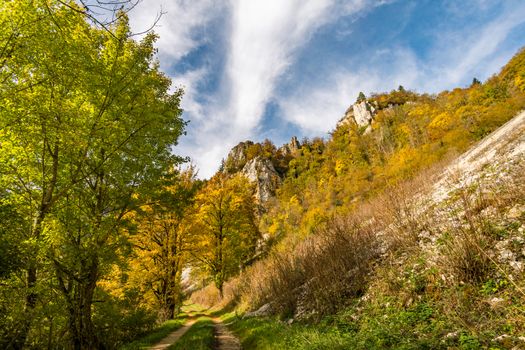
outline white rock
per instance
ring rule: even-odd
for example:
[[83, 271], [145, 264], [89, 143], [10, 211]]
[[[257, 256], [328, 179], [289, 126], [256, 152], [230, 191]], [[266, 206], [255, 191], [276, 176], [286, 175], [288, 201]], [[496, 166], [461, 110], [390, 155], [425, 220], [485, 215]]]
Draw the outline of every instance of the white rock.
[[358, 126], [361, 126], [368, 125], [372, 122], [373, 118], [373, 114], [375, 111], [374, 107], [371, 105], [366, 101], [362, 101], [362, 102], [354, 104], [353, 107], [353, 115], [354, 119]]
[[509, 263], [512, 268], [517, 272], [519, 272], [523, 270], [523, 262], [513, 261], [512, 261]]
[[514, 260], [514, 255], [511, 251], [507, 249], [503, 249], [499, 254], [499, 257], [500, 261], [505, 261]]
[[259, 317], [266, 316], [270, 315], [271, 311], [271, 307], [270, 303], [268, 303], [263, 305], [258, 309], [258, 310], [246, 313], [243, 317], [243, 318], [254, 317]]
[[517, 204], [509, 210], [507, 214], [507, 217], [511, 219], [516, 219], [520, 218], [525, 210], [525, 206], [522, 206], [518, 204]]
[[449, 339], [453, 339], [458, 338], [458, 333], [456, 330], [455, 332], [451, 332], [446, 334], [445, 337], [445, 338]]
[[256, 185], [256, 191], [255, 196], [259, 203], [264, 204], [275, 195], [275, 190], [281, 184], [281, 179], [270, 160], [262, 157], [255, 157], [255, 158], [247, 162], [242, 170], [242, 174], [247, 177], [250, 181]]

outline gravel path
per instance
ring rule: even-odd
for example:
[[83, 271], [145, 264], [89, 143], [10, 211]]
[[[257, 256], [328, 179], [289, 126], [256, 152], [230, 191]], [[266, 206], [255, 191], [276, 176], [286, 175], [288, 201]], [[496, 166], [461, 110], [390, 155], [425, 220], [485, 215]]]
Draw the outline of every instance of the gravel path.
[[237, 337], [234, 336], [232, 332], [228, 330], [227, 326], [218, 318], [213, 318], [214, 325], [215, 329], [215, 336], [217, 345], [216, 350], [241, 350], [242, 348], [240, 342]]

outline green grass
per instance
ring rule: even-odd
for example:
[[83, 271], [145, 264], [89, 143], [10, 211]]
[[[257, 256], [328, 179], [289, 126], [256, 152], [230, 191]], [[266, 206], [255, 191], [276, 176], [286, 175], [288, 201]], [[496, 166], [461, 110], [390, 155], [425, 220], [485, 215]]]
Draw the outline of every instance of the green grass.
[[200, 350], [213, 349], [214, 343], [214, 332], [213, 321], [208, 317], [201, 317], [177, 342], [167, 349], [174, 350]]
[[321, 325], [308, 325], [298, 324], [288, 325], [275, 319], [269, 318], [255, 318], [241, 319], [232, 313], [223, 315], [224, 322], [229, 324], [229, 328], [238, 336], [244, 349], [259, 349], [266, 350], [275, 349], [290, 350], [313, 349], [349, 349], [351, 343], [350, 334], [342, 332], [335, 327], [329, 327]]
[[158, 327], [154, 329], [149, 333], [143, 337], [130, 343], [125, 345], [120, 348], [122, 350], [137, 350], [144, 349], [158, 342], [164, 338], [169, 334], [179, 328], [185, 323], [186, 319], [186, 315], [179, 315], [176, 319], [167, 321]]

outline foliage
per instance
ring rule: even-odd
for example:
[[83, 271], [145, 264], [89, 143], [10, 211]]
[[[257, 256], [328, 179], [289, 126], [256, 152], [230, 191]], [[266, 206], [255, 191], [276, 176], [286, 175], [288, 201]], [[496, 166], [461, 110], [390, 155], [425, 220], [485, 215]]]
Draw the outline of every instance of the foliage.
[[[129, 290], [133, 290], [140, 294], [144, 304], [158, 310], [160, 321], [171, 319], [178, 313], [183, 300], [182, 285], [181, 279], [183, 269], [188, 259], [188, 255], [191, 248], [191, 240], [188, 221], [190, 217], [193, 202], [199, 183], [195, 178], [193, 167], [185, 171], [170, 174], [164, 187], [151, 197], [148, 204], [136, 211], [132, 217], [135, 224], [131, 231], [129, 240], [132, 245], [132, 254], [127, 258], [126, 284], [120, 287]], [[115, 291], [114, 286], [109, 284], [104, 288]]]
[[259, 234], [255, 220], [255, 204], [253, 196], [253, 189], [245, 177], [238, 175], [232, 178], [228, 178], [218, 175], [207, 183], [197, 195], [195, 201], [196, 210], [191, 229], [194, 234], [194, 256], [199, 265], [203, 266], [207, 272], [213, 279], [222, 296], [224, 282], [230, 277], [234, 276], [242, 268], [250, 263], [255, 253], [256, 244], [259, 238]]
[[313, 228], [323, 224], [324, 220], [313, 220], [321, 211], [325, 217], [351, 211], [368, 198], [374, 197], [389, 186], [411, 178], [420, 171], [452, 155], [463, 152], [471, 145], [508, 120], [525, 106], [525, 93], [515, 84], [525, 72], [525, 52], [521, 51], [496, 75], [482, 84], [474, 84], [467, 88], [445, 91], [437, 95], [418, 94], [404, 89], [393, 90], [389, 93], [373, 94], [367, 101], [377, 109], [371, 129], [367, 132], [351, 124], [340, 124], [332, 133], [328, 140], [306, 140], [299, 154], [288, 163], [288, 171], [281, 187], [277, 192], [278, 201], [261, 220], [270, 236], [282, 238], [288, 236], [305, 237], [314, 232]]
[[[0, 22], [3, 26], [0, 42], [0, 146], [0, 182], [2, 186], [2, 207], [14, 208], [13, 217], [20, 217], [20, 222], [13, 221], [6, 234], [21, 254], [23, 264], [17, 277], [7, 281], [13, 299], [2, 300], [8, 314], [19, 315], [3, 329], [14, 329], [13, 333], [5, 335], [14, 347], [28, 346], [45, 347], [44, 342], [59, 348], [68, 342], [72, 347], [102, 347], [91, 317], [98, 312], [93, 298], [100, 293], [96, 287], [99, 278], [108, 273], [124, 252], [126, 244], [122, 234], [126, 224], [125, 213], [139, 204], [139, 195], [150, 192], [170, 169], [182, 160], [170, 152], [184, 127], [179, 106], [182, 91], [169, 92], [170, 80], [161, 73], [155, 60], [153, 44], [157, 37], [150, 32], [140, 43], [131, 39], [127, 18], [124, 14], [108, 28], [98, 29], [89, 24], [76, 3], [57, 1], [4, 1], [0, 6]], [[25, 274], [25, 283], [20, 282]]]

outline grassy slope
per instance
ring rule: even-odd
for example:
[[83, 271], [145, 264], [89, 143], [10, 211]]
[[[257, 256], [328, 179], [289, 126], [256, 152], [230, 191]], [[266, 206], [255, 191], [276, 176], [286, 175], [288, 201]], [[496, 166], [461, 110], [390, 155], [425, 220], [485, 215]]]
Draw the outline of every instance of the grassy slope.
[[283, 322], [273, 318], [253, 318], [243, 319], [233, 314], [225, 314], [223, 317], [224, 322], [230, 324], [230, 328], [240, 339], [244, 349], [260, 349], [264, 350], [269, 349], [297, 350], [306, 349], [348, 349], [352, 343], [350, 334], [342, 332], [336, 327], [330, 325], [316, 324], [318, 325], [295, 324], [289, 325]]
[[[289, 325], [275, 318], [255, 318], [241, 319], [232, 313], [223, 315], [225, 322], [231, 322], [231, 329], [238, 335], [245, 349], [482, 349], [525, 349], [525, 295], [523, 291], [525, 275], [520, 274], [499, 260], [502, 253], [509, 254], [510, 250], [518, 260], [525, 255], [525, 200], [524, 163], [512, 179], [508, 177], [506, 184], [473, 188], [457, 194], [457, 201], [471, 193], [464, 207], [456, 202], [446, 202], [452, 212], [446, 219], [454, 219], [454, 224], [436, 232], [438, 239], [432, 246], [434, 250], [415, 245], [404, 247], [382, 262], [375, 271], [365, 296], [355, 299], [352, 304], [335, 315], [326, 317], [319, 323], [313, 324], [296, 323]], [[454, 231], [455, 226], [468, 231]], [[502, 244], [507, 244], [507, 250], [501, 250]], [[467, 242], [462, 237], [470, 237]], [[478, 191], [486, 194], [477, 195]], [[470, 217], [463, 216], [470, 212]]]

